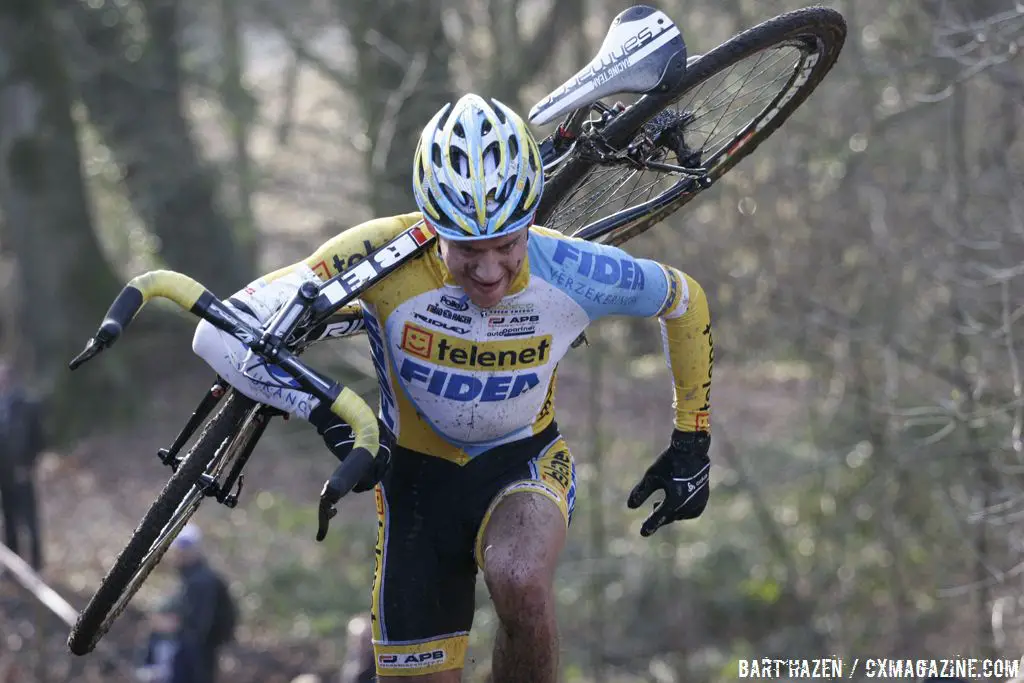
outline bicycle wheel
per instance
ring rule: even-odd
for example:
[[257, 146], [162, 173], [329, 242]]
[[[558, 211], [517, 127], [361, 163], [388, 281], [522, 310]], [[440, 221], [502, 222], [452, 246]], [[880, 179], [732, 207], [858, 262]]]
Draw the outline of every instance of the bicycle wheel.
[[223, 407], [206, 425], [197, 440], [135, 530], [131, 538], [80, 615], [68, 638], [68, 646], [75, 655], [84, 655], [91, 651], [121, 613], [167, 550], [171, 542], [199, 506], [205, 494], [198, 484], [204, 472], [216, 477], [242, 451], [252, 437], [262, 431], [260, 420], [256, 419], [256, 403], [229, 388]]
[[[607, 144], [585, 145], [546, 180], [545, 200], [538, 213], [538, 223], [577, 237], [615, 245], [634, 237], [676, 211], [754, 151], [808, 98], [837, 60], [846, 38], [846, 24], [841, 14], [828, 8], [812, 7], [783, 14], [740, 33], [689, 64], [680, 85], [671, 93], [644, 96], [594, 132]], [[666, 165], [685, 168], [688, 172], [666, 170]], [[644, 165], [662, 164], [661, 170]]]

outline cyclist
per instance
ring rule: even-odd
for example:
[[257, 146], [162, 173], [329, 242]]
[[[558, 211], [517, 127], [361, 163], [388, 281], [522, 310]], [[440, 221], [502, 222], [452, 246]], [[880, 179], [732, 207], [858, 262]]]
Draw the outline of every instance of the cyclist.
[[[389, 447], [382, 449], [376, 470], [354, 490], [374, 489], [379, 519], [371, 613], [376, 669], [383, 681], [396, 676], [443, 682], [459, 681], [473, 616], [476, 573], [481, 569], [500, 623], [493, 655], [494, 681], [555, 682], [558, 650], [553, 577], [572, 516], [576, 487], [574, 460], [553, 419], [556, 366], [584, 328], [599, 317], [617, 314], [658, 318], [674, 386], [675, 420], [669, 443], [629, 495], [627, 506], [637, 509], [658, 489], [666, 496], [641, 526], [645, 538], [668, 522], [699, 517], [708, 502], [710, 425], [709, 418], [713, 347], [707, 299], [698, 282], [673, 267], [628, 255], [623, 250], [567, 237], [532, 223], [544, 187], [538, 146], [520, 117], [501, 102], [469, 94], [443, 107], [425, 126], [415, 154], [413, 181], [418, 212], [371, 220], [339, 233], [304, 261], [265, 276], [228, 300], [244, 314], [264, 323], [304, 280], [323, 280], [354, 265], [364, 255], [419, 222], [438, 237], [436, 244], [367, 290], [360, 301], [380, 391], [379, 419]], [[279, 370], [256, 361], [237, 340], [201, 322], [192, 347], [227, 381], [250, 397], [309, 419], [339, 459], [351, 448], [351, 431]]]

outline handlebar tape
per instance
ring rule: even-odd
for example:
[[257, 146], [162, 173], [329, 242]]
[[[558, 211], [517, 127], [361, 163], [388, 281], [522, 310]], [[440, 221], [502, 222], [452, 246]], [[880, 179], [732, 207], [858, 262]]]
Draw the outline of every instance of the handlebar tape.
[[134, 278], [126, 284], [109, 308], [97, 335], [104, 343], [113, 343], [138, 313], [146, 302], [155, 296], [160, 296], [171, 300], [186, 310], [191, 310], [205, 290], [203, 286], [187, 276], [173, 271], [157, 270], [144, 273]]

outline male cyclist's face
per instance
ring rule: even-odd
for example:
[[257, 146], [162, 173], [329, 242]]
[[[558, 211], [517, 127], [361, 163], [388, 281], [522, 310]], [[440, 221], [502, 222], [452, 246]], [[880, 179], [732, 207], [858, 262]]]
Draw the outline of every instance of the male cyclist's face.
[[511, 235], [476, 241], [464, 242], [449, 240], [439, 237], [439, 242], [441, 258], [455, 281], [476, 305], [485, 308], [493, 307], [506, 295], [526, 256], [528, 229], [517, 231]]

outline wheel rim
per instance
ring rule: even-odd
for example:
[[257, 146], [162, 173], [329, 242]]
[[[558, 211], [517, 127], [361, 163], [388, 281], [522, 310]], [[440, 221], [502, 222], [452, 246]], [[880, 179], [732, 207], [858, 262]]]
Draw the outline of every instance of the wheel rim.
[[[671, 150], [662, 145], [656, 145], [644, 159], [690, 167], [703, 166], [712, 180], [722, 176], [738, 159], [737, 154], [746, 142], [770, 121], [805, 83], [821, 53], [817, 40], [812, 38], [783, 41], [747, 55], [703, 77], [699, 76], [702, 60], [697, 60], [690, 68], [699, 79], [663, 110], [678, 121], [685, 120], [684, 147]], [[682, 174], [632, 168], [621, 165], [607, 166], [599, 165], [592, 168], [552, 212], [545, 226], [577, 237], [591, 226], [631, 207], [643, 204], [655, 208], [687, 195], [696, 196], [702, 188]], [[616, 242], [618, 236], [643, 219], [639, 217], [595, 238], [596, 242]]]

